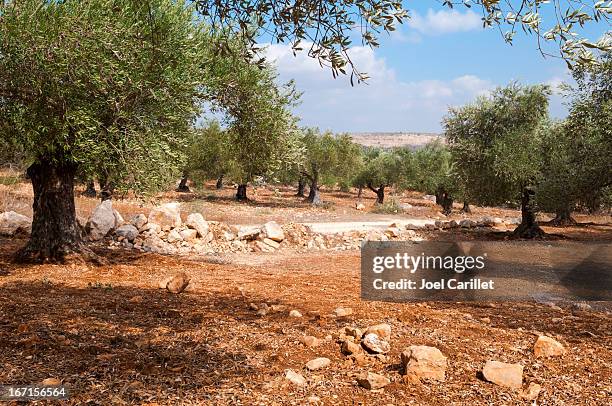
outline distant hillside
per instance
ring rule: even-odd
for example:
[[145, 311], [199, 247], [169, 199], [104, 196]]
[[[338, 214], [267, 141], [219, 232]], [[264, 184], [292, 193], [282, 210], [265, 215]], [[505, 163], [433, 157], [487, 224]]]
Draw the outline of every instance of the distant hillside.
[[428, 143], [437, 140], [444, 142], [444, 139], [441, 134], [429, 133], [412, 133], [408, 132], [386, 133], [383, 132], [379, 133], [352, 133], [350, 135], [354, 142], [361, 145], [372, 147], [389, 148], [407, 146], [413, 149], [417, 149], [421, 148]]

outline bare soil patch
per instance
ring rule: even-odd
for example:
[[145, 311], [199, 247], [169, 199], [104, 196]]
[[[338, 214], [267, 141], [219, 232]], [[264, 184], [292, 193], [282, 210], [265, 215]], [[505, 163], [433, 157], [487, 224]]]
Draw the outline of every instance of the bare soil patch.
[[[275, 253], [243, 253], [192, 257], [168, 256], [94, 246], [95, 251], [110, 262], [105, 267], [82, 264], [17, 266], [10, 261], [12, 256], [25, 242], [24, 236], [0, 241], [0, 384], [34, 384], [53, 376], [72, 388], [72, 396], [67, 405], [164, 405], [287, 404], [502, 405], [527, 404], [518, 391], [485, 382], [479, 374], [487, 359], [524, 365], [523, 389], [532, 381], [543, 386], [537, 404], [558, 405], [609, 405], [612, 394], [612, 316], [604, 310], [576, 311], [565, 305], [560, 308], [529, 302], [507, 303], [390, 303], [362, 301], [359, 296], [359, 252], [281, 250]], [[125, 217], [147, 211], [154, 203], [177, 200], [183, 202], [183, 213], [200, 210], [207, 219], [237, 224], [260, 224], [273, 219], [279, 222], [374, 221], [398, 218], [460, 219], [487, 216], [518, 219], [518, 210], [473, 207], [471, 217], [460, 213], [460, 203], [449, 218], [441, 216], [438, 207], [415, 192], [395, 196], [413, 207], [398, 215], [373, 214], [374, 195], [367, 192], [359, 200], [354, 192], [322, 191], [323, 199], [331, 203], [325, 208], [312, 208], [294, 196], [294, 188], [248, 188], [253, 202], [234, 203], [232, 188], [215, 191], [211, 183], [193, 193], [166, 193], [147, 203], [133, 198], [116, 199], [114, 205]], [[384, 322], [392, 326], [391, 351], [384, 359], [369, 357], [363, 365], [342, 354], [335, 336], [346, 326], [364, 327]], [[411, 345], [437, 346], [449, 360], [446, 382], [413, 382], [400, 374], [400, 352]], [[584, 241], [612, 239], [611, 217], [577, 215], [578, 225], [564, 228], [543, 227], [557, 239]], [[422, 231], [427, 239], [468, 239], [491, 240], [508, 238], [503, 229]], [[26, 182], [0, 187], [4, 205], [31, 216], [31, 190]], [[533, 356], [533, 346], [539, 334], [547, 334], [564, 344], [568, 351], [561, 357], [541, 359]], [[192, 278], [187, 290], [177, 296], [159, 288], [159, 281], [183, 271]], [[392, 381], [383, 390], [370, 391], [358, 386], [356, 377], [366, 371], [382, 374]], [[309, 373], [304, 364], [317, 356], [331, 359], [329, 367]], [[78, 196], [77, 203], [80, 217], [86, 217], [99, 201]], [[298, 388], [283, 377], [288, 367], [304, 375], [307, 384]], [[305, 347], [299, 340], [306, 334], [321, 340], [319, 347]], [[252, 307], [264, 303], [274, 309], [262, 317]], [[353, 313], [345, 317], [332, 316], [337, 307], [351, 308]], [[356, 201], [366, 202], [366, 212], [355, 210]], [[302, 318], [288, 317], [290, 309], [300, 311]]]
[[[575, 312], [534, 303], [485, 303], [463, 304], [419, 303], [396, 304], [360, 301], [359, 295], [359, 253], [317, 253], [316, 260], [305, 254], [248, 254], [254, 259], [246, 264], [243, 256], [194, 260], [125, 251], [97, 251], [112, 261], [108, 267], [43, 265], [18, 268], [9, 262], [9, 255], [24, 241], [2, 240], [0, 287], [0, 382], [7, 384], [35, 383], [54, 376], [72, 388], [73, 395], [68, 404], [144, 404], [155, 405], [188, 404], [304, 404], [318, 397], [318, 404], [407, 404], [424, 405], [473, 404], [525, 404], [516, 390], [501, 388], [478, 378], [480, 369], [488, 359], [520, 363], [525, 366], [524, 383], [537, 382], [544, 388], [540, 398], [544, 405], [609, 405], [612, 317], [603, 311]], [[325, 337], [348, 325], [362, 327], [383, 322], [392, 325], [391, 350], [385, 361], [370, 359], [366, 365], [357, 365], [340, 353], [339, 343]], [[450, 359], [446, 383], [405, 383], [399, 371], [399, 352], [411, 345], [435, 345]], [[569, 352], [560, 358], [536, 359], [532, 352], [533, 343], [542, 332], [565, 343]], [[193, 280], [185, 293], [176, 296], [158, 288], [159, 280], [179, 272], [187, 272]], [[393, 382], [381, 391], [370, 391], [356, 386], [356, 375], [367, 370], [390, 377]], [[298, 389], [283, 378], [286, 368], [301, 372], [307, 380], [307, 386]], [[333, 363], [323, 370], [307, 372], [304, 363], [316, 357], [328, 357]], [[280, 309], [260, 318], [248, 304], [281, 305]], [[306, 348], [298, 340], [305, 334], [321, 338], [321, 346]], [[332, 317], [333, 310], [340, 306], [353, 308], [353, 315], [341, 318]], [[305, 316], [299, 319], [287, 317], [290, 310], [297, 309]]]

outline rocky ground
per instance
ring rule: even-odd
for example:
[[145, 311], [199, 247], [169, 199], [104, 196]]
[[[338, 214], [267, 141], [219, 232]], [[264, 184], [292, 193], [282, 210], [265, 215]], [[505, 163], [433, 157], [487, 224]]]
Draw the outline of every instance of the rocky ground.
[[[608, 405], [612, 396], [612, 317], [607, 309], [582, 303], [489, 302], [459, 303], [388, 303], [361, 300], [359, 245], [363, 239], [398, 240], [506, 239], [518, 216], [516, 210], [475, 207], [472, 215], [441, 216], [422, 196], [406, 195], [401, 201], [414, 207], [406, 213], [380, 215], [373, 212], [368, 199], [365, 210], [357, 210], [355, 198], [323, 193], [336, 209], [303, 207], [292, 201], [291, 191], [258, 190], [261, 201], [241, 205], [222, 200], [185, 199], [171, 192], [155, 205], [117, 200], [112, 204], [80, 198], [79, 213], [93, 248], [108, 264], [16, 265], [11, 256], [26, 242], [27, 208], [5, 203], [2, 232], [13, 236], [0, 239], [0, 384], [63, 383], [71, 389], [70, 405], [228, 405], [336, 405], [340, 404], [421, 405]], [[582, 225], [560, 229], [545, 227], [552, 239], [584, 241], [612, 239], [609, 217], [580, 217]], [[370, 229], [346, 230], [346, 224], [376, 224]], [[308, 222], [344, 221], [325, 228]], [[14, 194], [15, 201], [28, 201], [26, 192]], [[538, 253], [526, 251], [523, 261]]]
[[[71, 404], [249, 404], [379, 404], [452, 405], [530, 404], [532, 398], [545, 405], [608, 405], [612, 391], [610, 378], [612, 318], [609, 313], [594, 310], [585, 305], [559, 306], [531, 303], [414, 303], [398, 304], [362, 301], [359, 297], [359, 256], [357, 252], [319, 252], [316, 257], [290, 252], [234, 254], [196, 260], [128, 250], [97, 250], [111, 262], [104, 267], [45, 265], [23, 267], [9, 264], [9, 256], [24, 240], [2, 240], [0, 291], [0, 382], [10, 384], [56, 379], [72, 388]], [[167, 280], [184, 272], [190, 281], [183, 293], [170, 293], [183, 285]]]

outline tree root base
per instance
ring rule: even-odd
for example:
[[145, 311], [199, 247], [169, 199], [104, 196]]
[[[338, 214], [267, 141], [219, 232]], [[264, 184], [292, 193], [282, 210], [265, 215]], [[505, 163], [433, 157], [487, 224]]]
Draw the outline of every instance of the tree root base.
[[317, 196], [313, 198], [309, 197], [306, 198], [305, 201], [310, 204], [314, 206], [319, 206], [323, 204], [323, 203], [320, 197], [317, 194]]
[[546, 237], [548, 235], [536, 224], [531, 225], [527, 224], [520, 224], [510, 235], [515, 238], [528, 239], [538, 239]]
[[107, 265], [108, 261], [104, 258], [99, 256], [83, 243], [67, 245], [56, 247], [52, 249], [46, 248], [42, 249], [33, 247], [29, 244], [24, 247], [16, 253], [14, 260], [16, 263], [29, 264], [57, 263], [64, 264], [83, 264], [92, 263], [96, 265]]
[[578, 224], [576, 220], [570, 216], [571, 217], [557, 217], [548, 223], [550, 226], [557, 227], [575, 226]]

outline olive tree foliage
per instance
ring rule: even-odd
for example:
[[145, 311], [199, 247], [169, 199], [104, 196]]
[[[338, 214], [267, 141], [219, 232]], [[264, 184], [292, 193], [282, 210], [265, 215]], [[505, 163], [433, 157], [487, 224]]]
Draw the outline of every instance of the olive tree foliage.
[[216, 119], [206, 121], [193, 130], [189, 141], [189, 145], [186, 151], [187, 155], [186, 164], [184, 171], [184, 178], [189, 177], [203, 182], [212, 178], [217, 179], [222, 184], [217, 187], [222, 187], [223, 178], [234, 171], [235, 164], [229, 153], [229, 141], [227, 132]]
[[72, 252], [85, 251], [75, 216], [73, 185], [75, 174], [92, 172], [103, 168], [114, 175], [118, 185], [138, 191], [150, 190], [162, 186], [175, 177], [183, 164], [181, 150], [188, 132], [199, 109], [202, 81], [202, 51], [205, 47], [204, 27], [194, 17], [193, 10], [181, 1], [159, 0], [111, 0], [53, 1], [23, 0], [0, 3], [0, 139], [22, 147], [30, 164], [28, 171], [34, 190], [34, 218], [30, 241], [21, 253], [23, 258], [42, 260], [61, 260]]
[[366, 165], [369, 161], [377, 156], [380, 152], [380, 148], [363, 146], [361, 147], [362, 153], [362, 164], [360, 169], [355, 174], [352, 179], [351, 184], [354, 187], [358, 189], [358, 193], [357, 197], [361, 198], [363, 194], [363, 190], [367, 188], [368, 174], [366, 170], [367, 166]]
[[523, 237], [535, 237], [541, 235], [542, 231], [538, 226], [535, 218], [534, 189], [541, 165], [539, 129], [547, 116], [549, 89], [545, 86], [522, 86], [515, 83], [503, 88], [498, 88], [488, 97], [480, 97], [472, 104], [459, 108], [452, 108], [444, 119], [445, 134], [452, 154], [454, 165], [460, 178], [465, 182], [465, 191], [475, 202], [486, 205], [495, 205], [510, 202], [521, 202], [522, 221], [515, 231], [516, 235]]
[[451, 213], [453, 201], [459, 198], [464, 198], [463, 190], [460, 186], [460, 182], [452, 161], [451, 153], [448, 147], [440, 141], [434, 141], [429, 143], [422, 148], [413, 151], [408, 148], [403, 148], [401, 152], [402, 160], [402, 176], [403, 188], [419, 191], [428, 194], [436, 196], [436, 201], [443, 209], [443, 213], [447, 215]]
[[[18, 144], [14, 138], [6, 138], [0, 137], [0, 169], [6, 167], [23, 170], [27, 162], [27, 155], [23, 148]], [[11, 131], [10, 127], [4, 129], [0, 129], [0, 131]]]
[[[387, 0], [292, 0], [194, 0], [202, 16], [220, 31], [238, 30], [250, 40], [251, 47], [256, 53], [257, 41], [263, 35], [269, 37], [272, 41], [288, 43], [296, 53], [306, 48], [308, 55], [319, 60], [322, 65], [330, 67], [333, 75], [350, 72], [351, 83], [367, 79], [367, 75], [352, 63], [349, 51], [356, 36], [360, 39], [361, 44], [373, 47], [378, 47], [380, 34], [394, 31], [398, 25], [409, 19], [409, 10], [404, 9], [401, 1]], [[563, 58], [571, 65], [591, 64], [596, 61], [595, 52], [611, 50], [612, 40], [607, 32], [602, 38], [588, 38], [583, 34], [596, 23], [609, 24], [612, 7], [608, 1], [592, 0], [567, 0], [559, 1], [525, 0], [436, 0], [430, 2], [449, 8], [457, 7], [474, 9], [481, 14], [484, 27], [498, 28], [505, 42], [511, 43], [517, 32], [524, 32], [533, 37], [542, 53], [546, 55], [551, 54]]]
[[334, 172], [331, 180], [340, 187], [341, 191], [347, 192], [352, 184], [353, 180], [365, 165], [363, 153], [363, 147], [353, 142], [352, 138], [347, 134], [336, 135], [335, 152], [337, 159], [337, 166]]
[[610, 164], [612, 153], [612, 56], [608, 54], [602, 58], [602, 63], [592, 67], [577, 69], [573, 73], [576, 83], [575, 87], [570, 87], [565, 91], [570, 98], [570, 111], [568, 117], [561, 123], [554, 123], [547, 126], [543, 134], [542, 154], [543, 158], [541, 178], [537, 190], [538, 204], [543, 209], [557, 214], [553, 222], [559, 225], [575, 223], [571, 216], [578, 203], [590, 210], [596, 210], [605, 203], [607, 194], [612, 183], [612, 168]]
[[393, 186], [401, 187], [402, 173], [402, 161], [399, 155], [394, 151], [389, 151], [377, 148], [371, 148], [365, 151], [364, 158], [365, 162], [363, 168], [356, 176], [353, 182], [356, 187], [366, 187], [375, 193], [377, 197], [376, 204], [384, 204], [386, 188]]
[[321, 183], [325, 180], [329, 181], [335, 174], [340, 162], [338, 158], [337, 138], [330, 132], [321, 133], [317, 128], [305, 128], [301, 139], [304, 146], [305, 156], [299, 173], [308, 181], [309, 187], [309, 193], [306, 200], [310, 203], [317, 205], [322, 203], [320, 196], [319, 190]]

